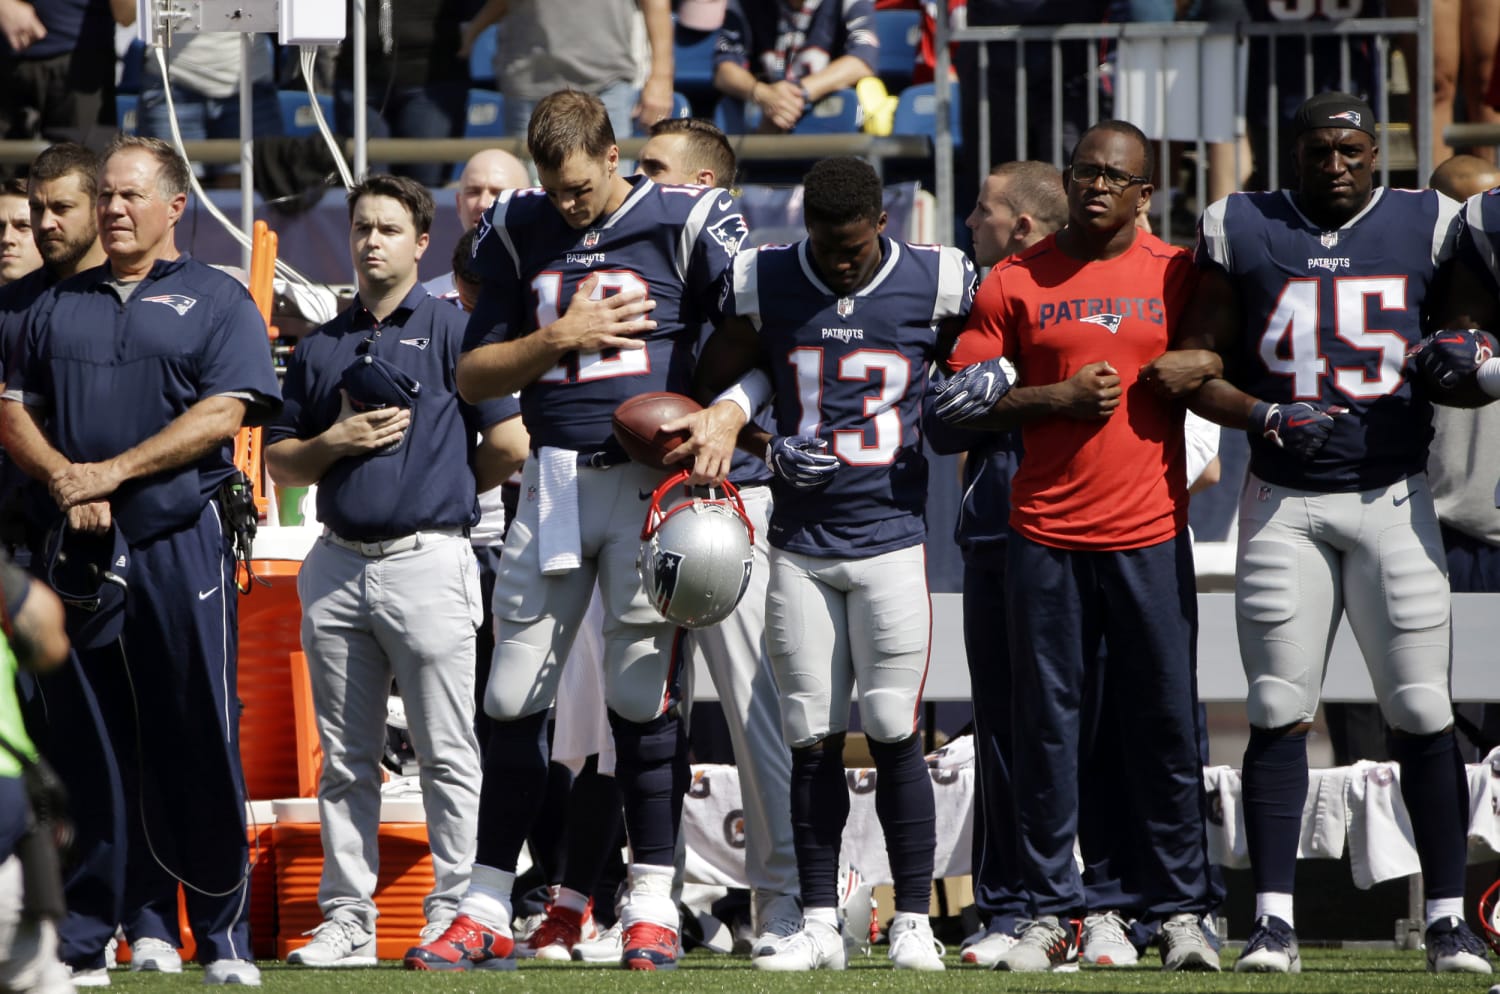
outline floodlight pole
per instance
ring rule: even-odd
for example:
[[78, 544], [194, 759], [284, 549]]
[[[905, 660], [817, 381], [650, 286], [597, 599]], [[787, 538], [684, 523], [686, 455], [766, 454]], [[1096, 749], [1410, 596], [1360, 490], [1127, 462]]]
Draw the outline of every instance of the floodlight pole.
[[353, 0], [352, 10], [353, 86], [353, 121], [354, 153], [353, 174], [356, 182], [362, 180], [368, 169], [367, 89], [368, 85], [366, 60], [367, 40], [365, 10], [367, 0]]

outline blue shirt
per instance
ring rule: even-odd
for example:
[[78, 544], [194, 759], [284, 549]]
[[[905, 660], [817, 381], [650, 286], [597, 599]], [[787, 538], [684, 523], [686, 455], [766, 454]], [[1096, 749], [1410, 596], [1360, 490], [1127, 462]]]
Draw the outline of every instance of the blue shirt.
[[1306, 461], [1256, 434], [1251, 435], [1251, 471], [1268, 483], [1315, 492], [1351, 492], [1381, 487], [1424, 471], [1432, 434], [1430, 405], [1415, 395], [1401, 373], [1406, 348], [1422, 338], [1422, 313], [1436, 273], [1455, 253], [1461, 205], [1437, 192], [1377, 188], [1365, 209], [1336, 230], [1326, 231], [1301, 214], [1289, 192], [1234, 194], [1210, 206], [1201, 219], [1197, 259], [1199, 266], [1222, 269], [1238, 289], [1242, 324], [1237, 354], [1229, 358], [1227, 378], [1245, 392], [1270, 403], [1303, 401], [1346, 408], [1318, 455]]
[[759, 333], [775, 394], [774, 409], [777, 435], [816, 434], [843, 463], [827, 487], [808, 493], [774, 479], [775, 503], [767, 539], [774, 547], [823, 558], [864, 558], [914, 545], [924, 541], [927, 470], [920, 429], [921, 410], [941, 321], [966, 315], [978, 282], [971, 263], [957, 248], [909, 245], [881, 237], [882, 260], [868, 285], [845, 298], [828, 289], [816, 272], [805, 240], [796, 244], [764, 246], [741, 254], [735, 261], [724, 304], [725, 315], [746, 317]]
[[521, 337], [556, 320], [567, 308], [578, 285], [597, 272], [605, 295], [642, 287], [657, 305], [650, 315], [658, 328], [639, 336], [646, 348], [571, 354], [521, 391], [522, 416], [534, 449], [550, 446], [590, 453], [619, 450], [612, 434], [611, 416], [621, 402], [642, 393], [664, 391], [690, 393], [692, 365], [700, 327], [714, 314], [716, 283], [749, 233], [737, 199], [725, 190], [698, 186], [663, 186], [639, 175], [628, 179], [634, 190], [614, 213], [587, 230], [572, 229], [539, 189], [504, 191], [480, 220], [474, 265], [484, 281], [480, 298], [469, 320], [464, 350]]
[[286, 372], [284, 410], [265, 435], [268, 446], [287, 439], [309, 439], [327, 431], [337, 420], [341, 407], [340, 383], [345, 369], [367, 353], [393, 364], [420, 384], [406, 433], [398, 448], [341, 458], [319, 479], [316, 502], [319, 520], [340, 537], [358, 541], [386, 540], [426, 529], [471, 527], [478, 519], [475, 482], [471, 466], [477, 431], [515, 415], [514, 401], [508, 398], [471, 407], [458, 397], [455, 372], [466, 324], [462, 310], [428, 295], [418, 284], [381, 323], [357, 299], [349, 308], [299, 342]]
[[[39, 299], [29, 318], [24, 348], [7, 381], [7, 395], [42, 411], [52, 443], [71, 462], [94, 462], [108, 459], [152, 437], [200, 401], [230, 393], [247, 399], [245, 425], [261, 424], [281, 407], [264, 320], [245, 288], [229, 276], [185, 255], [156, 263], [123, 304], [109, 283], [112, 278], [108, 263], [65, 280]], [[193, 524], [234, 471], [232, 439], [188, 464], [124, 483], [109, 499], [114, 520], [132, 546]]]
[[[38, 299], [57, 282], [45, 265], [0, 288], [0, 370], [9, 371], [20, 353], [28, 314]], [[28, 527], [40, 533], [46, 529], [61, 513], [42, 482], [35, 480], [23, 471], [0, 448], [0, 514], [24, 518]]]
[[787, 80], [795, 82], [825, 68], [834, 59], [846, 55], [857, 57], [873, 70], [878, 60], [879, 50], [872, 0], [805, 0], [793, 11], [781, 0], [730, 0], [715, 43], [714, 64], [730, 62], [750, 70], [757, 78], [769, 82]]
[[963, 470], [961, 501], [955, 525], [954, 537], [966, 565], [980, 567], [993, 566], [995, 556], [1003, 554], [1010, 531], [1009, 524], [1012, 482], [1018, 468], [1022, 452], [1021, 432], [1017, 430], [999, 432], [960, 428], [945, 423], [933, 413], [934, 387], [942, 381], [934, 376], [924, 403], [922, 426], [928, 444], [935, 453], [946, 455], [967, 452]]
[[46, 36], [17, 54], [12, 51], [4, 36], [0, 34], [0, 57], [27, 60], [46, 59], [79, 51], [84, 58], [114, 58], [114, 21], [108, 0], [36, 0], [33, 5], [39, 18], [47, 30]]

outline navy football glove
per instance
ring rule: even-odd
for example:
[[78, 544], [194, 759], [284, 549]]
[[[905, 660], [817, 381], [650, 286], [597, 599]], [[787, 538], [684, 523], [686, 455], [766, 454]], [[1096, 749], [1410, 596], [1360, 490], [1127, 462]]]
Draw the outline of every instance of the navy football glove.
[[1303, 459], [1310, 459], [1323, 447], [1333, 429], [1335, 417], [1345, 412], [1340, 407], [1331, 407], [1325, 410], [1306, 402], [1299, 402], [1283, 405], [1261, 401], [1255, 404], [1251, 414], [1251, 430], [1259, 432], [1263, 437]]
[[1480, 365], [1500, 351], [1500, 343], [1488, 332], [1476, 329], [1449, 329], [1437, 332], [1407, 350], [1403, 374], [1419, 386], [1426, 398], [1436, 404], [1458, 407], [1475, 407], [1485, 405], [1492, 399], [1479, 388], [1476, 374]]
[[827, 484], [838, 470], [840, 462], [837, 457], [827, 452], [827, 443], [813, 435], [773, 436], [768, 448], [767, 463], [775, 475], [797, 489], [811, 490]]
[[1003, 357], [995, 357], [966, 367], [937, 387], [934, 411], [941, 420], [948, 424], [961, 425], [983, 417], [1012, 388], [1015, 368]]

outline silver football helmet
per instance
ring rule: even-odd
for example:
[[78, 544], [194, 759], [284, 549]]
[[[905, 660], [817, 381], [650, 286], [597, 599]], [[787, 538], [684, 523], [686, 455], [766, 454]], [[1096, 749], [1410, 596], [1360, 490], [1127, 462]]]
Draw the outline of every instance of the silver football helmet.
[[734, 611], [748, 584], [752, 567], [753, 528], [737, 489], [725, 481], [723, 497], [692, 497], [663, 512], [661, 508], [662, 498], [688, 478], [688, 471], [680, 471], [662, 483], [654, 492], [642, 534], [643, 543], [637, 565], [648, 599], [665, 619], [686, 628], [704, 628], [720, 623]]

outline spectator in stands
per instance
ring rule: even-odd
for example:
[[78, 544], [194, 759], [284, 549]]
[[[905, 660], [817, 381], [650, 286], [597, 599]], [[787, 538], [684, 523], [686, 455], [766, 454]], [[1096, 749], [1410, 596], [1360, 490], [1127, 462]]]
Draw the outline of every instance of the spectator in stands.
[[[637, 121], [643, 129], [671, 114], [673, 103], [673, 30], [669, 0], [571, 0], [567, 3], [538, 0], [489, 0], [465, 29], [461, 54], [467, 54], [481, 31], [503, 18], [496, 58], [496, 76], [503, 96], [506, 133], [524, 138], [535, 105], [555, 90], [570, 88], [592, 93], [602, 99], [617, 136], [630, 136]], [[635, 47], [636, 7], [644, 19], [650, 66], [643, 84], [637, 86], [638, 65]]]
[[874, 74], [879, 49], [874, 24], [873, 0], [848, 0], [842, 3], [822, 3], [805, 12], [805, 4], [791, 0], [730, 0], [716, 41], [714, 85], [718, 91], [748, 109], [752, 103], [760, 114], [760, 131], [787, 132], [822, 98]]
[[134, 23], [136, 0], [50, 0], [34, 4], [26, 0], [0, 0], [0, 134], [5, 140], [44, 139], [50, 141], [78, 141], [100, 151], [116, 132], [114, 26]]
[[[1433, 0], [1431, 14], [1434, 51], [1434, 91], [1431, 111], [1433, 131], [1433, 163], [1443, 163], [1456, 149], [1450, 148], [1443, 135], [1444, 128], [1459, 118], [1457, 112], [1461, 107], [1468, 122], [1500, 123], [1500, 110], [1487, 104], [1486, 96], [1493, 80], [1497, 49], [1500, 44], [1500, 0]], [[1415, 80], [1416, 37], [1404, 34], [1398, 39], [1411, 79]], [[1389, 0], [1390, 16], [1415, 17], [1419, 11], [1419, 0]], [[1494, 144], [1465, 149], [1491, 162], [1495, 160]], [[1427, 108], [1413, 107], [1414, 114], [1427, 112]]]
[[[462, 231], [467, 232], [474, 228], [482, 214], [503, 190], [524, 188], [531, 185], [530, 176], [524, 164], [512, 154], [499, 149], [486, 149], [476, 154], [468, 160], [459, 179], [456, 203], [458, 218]], [[434, 297], [449, 298], [457, 291], [453, 271], [426, 282], [423, 287]]]
[[[425, 138], [451, 138], [463, 135], [467, 109], [468, 73], [466, 62], [460, 56], [460, 24], [472, 17], [477, 0], [439, 0], [435, 3], [417, 3], [406, 0], [367, 0], [365, 6], [367, 86], [366, 111], [370, 137]], [[344, 135], [353, 134], [353, 55], [352, 34], [340, 46], [336, 69], [335, 117], [337, 130]], [[393, 171], [431, 187], [441, 185], [450, 172], [448, 163], [415, 163], [396, 166]], [[352, 23], [352, 0], [346, 0], [347, 16]]]
[[[209, 32], [194, 34], [175, 34], [167, 54], [170, 92], [181, 138], [185, 141], [240, 137], [241, 120], [239, 95], [242, 69], [242, 35], [229, 32]], [[280, 106], [272, 75], [272, 46], [268, 35], [253, 35], [251, 47], [253, 134], [258, 139], [282, 134]], [[167, 102], [167, 87], [153, 48], [147, 50], [143, 75], [137, 133], [172, 140]], [[215, 175], [238, 175], [238, 166], [216, 166], [208, 170]], [[202, 176], [204, 169], [195, 163], [195, 170]]]
[[26, 179], [12, 179], [0, 184], [0, 285], [6, 285], [39, 268], [42, 261], [32, 231], [32, 224]]

